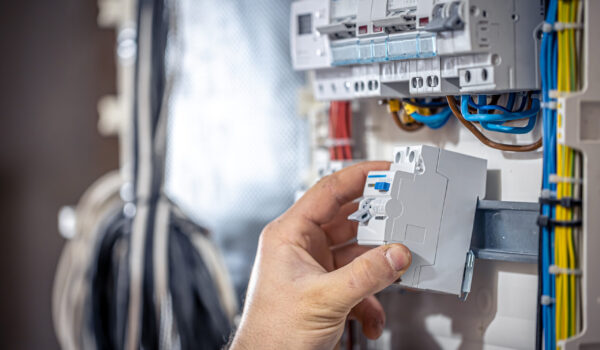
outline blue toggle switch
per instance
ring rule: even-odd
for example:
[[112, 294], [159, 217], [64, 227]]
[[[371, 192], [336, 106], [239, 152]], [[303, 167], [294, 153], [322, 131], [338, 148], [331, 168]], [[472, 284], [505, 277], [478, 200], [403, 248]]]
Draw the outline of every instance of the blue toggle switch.
[[390, 186], [390, 183], [386, 182], [376, 182], [374, 188], [375, 190], [384, 191], [384, 192], [389, 190]]

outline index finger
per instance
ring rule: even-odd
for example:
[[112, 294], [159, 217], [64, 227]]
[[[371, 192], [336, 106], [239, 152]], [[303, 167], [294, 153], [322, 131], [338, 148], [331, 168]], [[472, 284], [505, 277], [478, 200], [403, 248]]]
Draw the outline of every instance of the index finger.
[[333, 219], [341, 206], [359, 197], [362, 193], [367, 175], [369, 171], [384, 170], [388, 170], [391, 162], [381, 161], [368, 161], [359, 163], [343, 169], [324, 178], [311, 188], [307, 192], [289, 211], [319, 225], [325, 224]]

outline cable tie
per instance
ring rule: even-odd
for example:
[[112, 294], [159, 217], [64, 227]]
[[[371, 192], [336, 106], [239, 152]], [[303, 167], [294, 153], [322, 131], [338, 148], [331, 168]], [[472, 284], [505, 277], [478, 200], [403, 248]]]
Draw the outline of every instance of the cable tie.
[[553, 28], [556, 31], [570, 30], [571, 29], [578, 30], [583, 29], [583, 25], [581, 23], [573, 22], [555, 22]]
[[550, 174], [549, 177], [549, 182], [552, 183], [558, 184], [559, 183], [563, 183], [582, 184], [582, 182], [583, 182], [581, 178], [567, 177], [559, 176], [555, 174]]
[[551, 274], [555, 275], [560, 274], [575, 275], [579, 275], [583, 274], [581, 269], [577, 269], [563, 268], [556, 265], [550, 265], [548, 271]]
[[548, 93], [550, 98], [555, 98], [553, 99], [561, 97], [561, 95], [562, 95], [560, 91], [556, 90], [549, 90]]
[[551, 23], [547, 22], [543, 22], [542, 27], [542, 31], [545, 33], [549, 33], [553, 31], [553, 25]]
[[539, 215], [536, 223], [537, 223], [538, 226], [543, 227], [551, 228], [552, 227], [578, 227], [582, 225], [582, 221], [580, 220], [558, 220], [552, 219], [545, 215]]
[[354, 141], [350, 138], [333, 138], [335, 139], [328, 138], [325, 143], [325, 146], [330, 147], [340, 146], [353, 145]]
[[571, 197], [564, 197], [560, 199], [560, 206], [567, 208], [571, 208], [576, 206], [580, 206], [582, 204], [582, 200]]
[[546, 109], [556, 110], [557, 108], [557, 102], [555, 101], [548, 101], [546, 102], [541, 102], [540, 104], [541, 108]]
[[537, 221], [537, 225], [541, 227], [548, 227], [549, 225], [548, 220], [549, 222], [549, 220], [548, 216], [543, 215], [539, 215]]
[[558, 205], [565, 208], [572, 208], [576, 206], [580, 206], [582, 203], [581, 199], [577, 199], [572, 197], [563, 197], [559, 199], [555, 198], [553, 198], [550, 196], [544, 197], [544, 195], [540, 196], [539, 201], [541, 204]]
[[548, 295], [541, 295], [540, 302], [540, 304], [545, 305], [550, 305], [555, 303], [555, 299]]
[[556, 197], [556, 191], [553, 191], [549, 189], [543, 189], [541, 192], [541, 193], [540, 197], [544, 199], [549, 198]]

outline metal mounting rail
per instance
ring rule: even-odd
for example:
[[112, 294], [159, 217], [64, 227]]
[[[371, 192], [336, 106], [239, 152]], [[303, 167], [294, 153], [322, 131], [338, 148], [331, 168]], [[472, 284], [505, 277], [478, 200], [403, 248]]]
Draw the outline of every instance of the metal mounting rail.
[[471, 246], [476, 258], [480, 259], [530, 263], [537, 263], [538, 255], [539, 229], [537, 225], [537, 217], [539, 213], [539, 204], [528, 202], [514, 202], [487, 200], [479, 200], [477, 207]]

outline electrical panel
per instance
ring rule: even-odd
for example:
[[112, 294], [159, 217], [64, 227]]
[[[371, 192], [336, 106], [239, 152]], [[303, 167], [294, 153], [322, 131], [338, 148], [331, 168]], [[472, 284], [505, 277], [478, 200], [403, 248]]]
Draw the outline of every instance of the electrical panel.
[[539, 43], [544, 10], [542, 2], [534, 0], [514, 0], [508, 1], [482, 0], [301, 0], [293, 3], [291, 10], [291, 56], [295, 70], [315, 70], [313, 86], [315, 97], [320, 100], [341, 100], [365, 97], [386, 97], [395, 98], [455, 95], [467, 93], [485, 93], [533, 90], [540, 88], [538, 67]]
[[398, 147], [394, 151], [394, 159], [389, 171], [375, 171], [369, 172], [358, 211], [349, 216], [349, 219], [359, 222], [357, 240], [360, 245], [377, 245], [393, 243], [402, 243], [412, 251], [412, 264], [403, 276], [400, 284], [407, 287], [461, 295], [469, 292], [470, 281], [463, 282], [465, 269], [468, 260], [477, 200], [484, 197], [485, 193], [487, 162], [485, 160], [429, 146]]
[[[350, 145], [353, 151], [342, 159], [384, 159], [394, 150], [390, 170], [369, 173], [357, 211], [348, 218], [359, 222], [356, 240], [360, 245], [405, 244], [413, 253], [413, 263], [400, 282], [402, 297], [382, 292], [383, 306], [389, 314], [411, 315], [408, 322], [393, 322], [390, 328], [399, 341], [393, 348], [512, 348], [577, 349], [600, 348], [600, 279], [597, 272], [598, 220], [600, 156], [600, 70], [595, 63], [600, 26], [595, 20], [600, 8], [596, 0], [297, 0], [292, 3], [290, 21], [291, 58], [294, 69], [307, 72], [307, 84], [314, 100], [310, 120], [313, 135], [326, 135], [321, 129], [329, 127], [329, 139], [312, 145], [313, 169], [320, 154], [327, 152], [337, 161], [338, 145]], [[351, 101], [358, 116], [347, 132], [336, 103]], [[463, 304], [451, 295], [465, 297], [473, 281], [473, 293]], [[439, 293], [411, 293], [413, 289], [443, 292]]]

